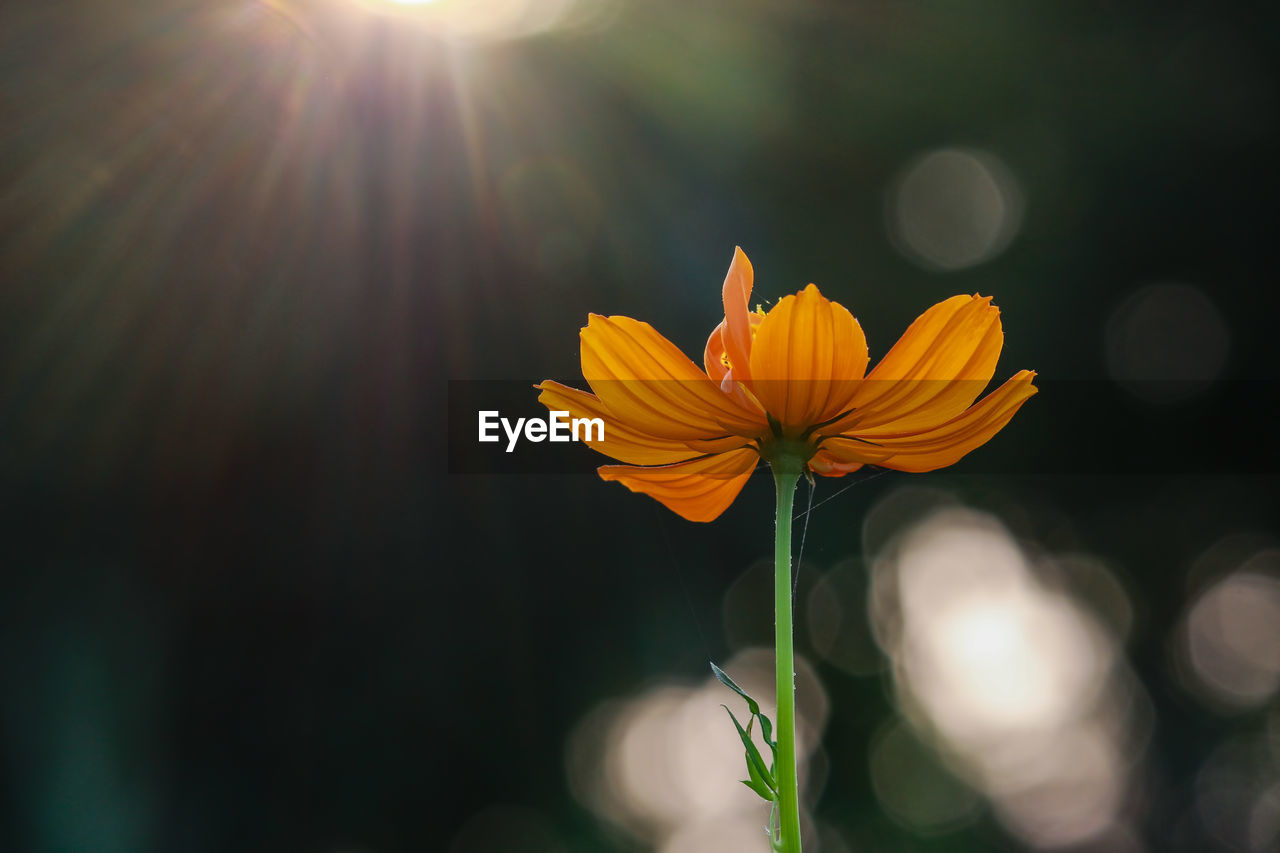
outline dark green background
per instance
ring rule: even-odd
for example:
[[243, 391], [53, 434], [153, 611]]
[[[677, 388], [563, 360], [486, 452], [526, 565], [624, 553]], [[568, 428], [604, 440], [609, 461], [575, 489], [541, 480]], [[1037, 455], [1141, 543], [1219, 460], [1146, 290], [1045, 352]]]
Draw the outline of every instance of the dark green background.
[[[1030, 367], [1080, 398], [1068, 419], [1034, 398], [997, 440], [952, 471], [923, 476], [1052, 548], [1091, 551], [1118, 569], [1138, 614], [1126, 651], [1156, 715], [1132, 812], [1149, 850], [1224, 850], [1191, 815], [1196, 772], [1219, 742], [1266, 727], [1266, 714], [1218, 715], [1179, 686], [1169, 662], [1169, 638], [1194, 589], [1187, 573], [1196, 555], [1229, 532], [1280, 535], [1274, 441], [1277, 183], [1278, 16], [1267, 4], [1043, 2], [622, 2], [607, 25], [503, 42], [452, 43], [408, 21], [339, 5], [145, 1], [8, 4], [0, 14], [0, 354], [0, 555], [0, 848], [16, 850], [444, 850], [464, 819], [494, 801], [539, 809], [567, 851], [613, 850], [623, 844], [570, 798], [562, 767], [565, 735], [595, 703], [669, 679], [692, 681], [730, 654], [720, 622], [723, 591], [771, 546], [772, 487], [760, 476], [715, 525], [687, 524], [646, 499], [583, 474], [448, 475], [445, 410], [448, 380], [578, 378], [576, 333], [590, 311], [646, 319], [695, 356], [719, 315], [719, 285], [736, 244], [755, 262], [757, 295], [771, 300], [813, 281], [862, 320], [875, 360], [923, 308], [957, 292], [995, 294], [1007, 335], [997, 379]], [[1027, 201], [1022, 231], [999, 258], [959, 272], [927, 272], [896, 253], [884, 229], [885, 190], [912, 156], [945, 145], [994, 151], [1018, 178]], [[1189, 403], [1157, 407], [1116, 391], [1106, 376], [1107, 318], [1142, 283], [1190, 281], [1212, 298], [1232, 335], [1222, 381]], [[1020, 849], [990, 816], [939, 837], [921, 838], [881, 814], [867, 777], [866, 741], [894, 712], [885, 675], [857, 679], [821, 668], [835, 710], [826, 745], [834, 767], [816, 812], [860, 851]], [[891, 473], [850, 490], [813, 514], [805, 571], [860, 553], [862, 514], [908, 476]], [[1016, 473], [1023, 451], [1041, 466]]]

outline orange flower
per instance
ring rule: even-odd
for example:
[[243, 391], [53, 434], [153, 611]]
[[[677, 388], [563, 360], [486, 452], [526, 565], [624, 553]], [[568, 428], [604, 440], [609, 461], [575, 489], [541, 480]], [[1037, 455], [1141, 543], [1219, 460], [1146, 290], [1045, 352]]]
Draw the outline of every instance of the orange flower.
[[867, 342], [857, 321], [844, 306], [824, 298], [814, 284], [781, 300], [767, 313], [748, 309], [754, 274], [745, 254], [737, 248], [723, 286], [724, 319], [709, 336], [702, 370], [648, 324], [623, 316], [592, 315], [580, 334], [582, 371], [592, 394], [548, 380], [538, 384], [539, 400], [551, 410], [604, 420], [604, 439], [589, 442], [594, 449], [625, 464], [600, 466], [599, 476], [649, 495], [689, 521], [713, 521], [731, 504], [759, 462], [792, 456], [818, 475], [840, 476], [866, 464], [915, 473], [949, 466], [990, 439], [1035, 392], [1033, 371], [1021, 371], [975, 405], [974, 401], [992, 378], [1003, 341], [999, 312], [988, 297], [956, 295], [934, 306], [918, 318], [869, 375]]

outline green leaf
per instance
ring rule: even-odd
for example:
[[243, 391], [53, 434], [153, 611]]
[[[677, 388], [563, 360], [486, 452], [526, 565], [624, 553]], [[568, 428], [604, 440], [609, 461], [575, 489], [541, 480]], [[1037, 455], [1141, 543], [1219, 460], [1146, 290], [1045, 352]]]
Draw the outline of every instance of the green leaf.
[[[758, 792], [767, 802], [774, 802], [778, 796], [771, 767], [766, 776], [762, 777], [748, 755], [747, 761], [748, 771], [751, 778], [751, 784], [747, 785]], [[760, 788], [764, 788], [764, 792], [760, 792]]]
[[739, 686], [720, 668], [712, 661], [710, 665], [713, 673], [718, 680], [727, 687], [736, 693], [747, 702], [749, 711], [753, 715], [757, 715], [760, 713], [758, 703], [751, 697]]
[[753, 780], [758, 779], [769, 788], [776, 791], [776, 783], [773, 778], [773, 774], [767, 768], [757, 748], [751, 738], [727, 706], [722, 705], [731, 718], [745, 747], [749, 774]]
[[768, 802], [772, 802], [774, 798], [774, 794], [766, 787], [763, 784], [753, 779], [751, 780], [740, 780], [741, 782]]
[[761, 728], [766, 744], [774, 750], [776, 758], [776, 742], [772, 738], [772, 724], [768, 717], [759, 712], [757, 715], [760, 719], [761, 723]]

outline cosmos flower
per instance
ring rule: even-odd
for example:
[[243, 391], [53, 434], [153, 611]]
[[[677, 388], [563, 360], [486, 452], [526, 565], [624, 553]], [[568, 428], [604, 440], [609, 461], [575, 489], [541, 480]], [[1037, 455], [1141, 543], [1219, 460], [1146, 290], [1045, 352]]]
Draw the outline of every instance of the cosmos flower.
[[840, 476], [866, 465], [919, 473], [949, 466], [993, 437], [1035, 391], [1033, 371], [1021, 370], [975, 405], [974, 401], [992, 379], [1004, 339], [998, 310], [989, 297], [958, 295], [936, 304], [919, 317], [869, 374], [867, 343], [858, 322], [846, 308], [825, 298], [813, 284], [782, 299], [767, 312], [748, 309], [754, 276], [748, 257], [737, 248], [723, 286], [724, 319], [709, 336], [701, 369], [649, 324], [624, 316], [591, 315], [580, 335], [582, 372], [592, 394], [549, 380], [538, 384], [539, 400], [551, 410], [604, 420], [604, 436], [590, 446], [623, 464], [599, 467], [599, 476], [650, 496], [692, 522], [714, 520], [731, 504], [761, 460], [774, 463], [785, 454], [819, 475]]

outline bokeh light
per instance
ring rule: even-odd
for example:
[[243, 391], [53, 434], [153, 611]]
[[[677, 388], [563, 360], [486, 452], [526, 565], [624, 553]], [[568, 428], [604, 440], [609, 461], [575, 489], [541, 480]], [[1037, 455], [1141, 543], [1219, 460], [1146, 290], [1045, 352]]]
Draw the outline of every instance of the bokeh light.
[[[583, 805], [633, 838], [656, 844], [663, 850], [687, 850], [727, 826], [727, 839], [758, 838], [761, 853], [770, 850], [765, 830], [769, 807], [737, 780], [745, 776], [744, 750], [722, 705], [730, 706], [739, 717], [741, 701], [711, 676], [699, 686], [659, 685], [631, 699], [609, 701], [586, 716], [571, 735], [565, 755], [571, 790]], [[797, 733], [802, 799], [815, 797], [813, 759], [830, 709], [827, 697], [811, 665], [797, 658]], [[772, 649], [747, 649], [735, 656], [724, 668], [733, 679], [760, 702], [763, 713], [775, 719]], [[768, 754], [757, 729], [757, 746]], [[704, 847], [707, 851], [732, 848]]]
[[1246, 709], [1260, 706], [1275, 696], [1280, 686], [1280, 550], [1269, 549], [1257, 553], [1203, 591], [1190, 607], [1182, 626], [1180, 659], [1186, 685], [1216, 706], [1228, 709]]
[[[1075, 595], [1051, 583], [1052, 573], [1032, 560], [995, 517], [960, 507], [943, 505], [904, 527], [897, 538], [886, 542], [874, 560], [873, 619], [879, 641], [893, 660], [895, 683], [902, 710], [925, 742], [931, 742], [945, 765], [990, 799], [1006, 828], [1032, 845], [1064, 847], [1123, 830], [1123, 813], [1133, 761], [1145, 741], [1139, 689], [1119, 661], [1116, 638]], [[948, 827], [969, 814], [963, 788], [945, 785], [946, 775], [930, 774], [940, 792], [931, 808], [897, 796], [891, 762], [875, 752], [872, 770], [884, 808], [905, 824], [924, 832]], [[919, 764], [924, 762], [903, 733], [888, 737], [877, 749], [896, 749]], [[901, 509], [912, 500], [885, 500]], [[1118, 583], [1104, 585], [1115, 595]]]
[[1280, 771], [1259, 737], [1243, 735], [1226, 741], [1213, 750], [1201, 767], [1195, 782], [1195, 804], [1196, 816], [1209, 833], [1232, 850], [1266, 853], [1275, 850], [1280, 835]]
[[927, 626], [903, 633], [902, 663], [919, 677], [913, 682], [935, 718], [947, 731], [961, 735], [1058, 725], [1074, 716], [1096, 693], [1108, 663], [1109, 650], [1088, 621], [1067, 600], [1041, 590], [1027, 571], [1022, 553], [1008, 535], [985, 518], [963, 512], [936, 515], [932, 524], [919, 525], [906, 540], [896, 566], [898, 604], [905, 626]]
[[771, 849], [766, 831], [757, 816], [735, 815], [715, 818], [682, 826], [659, 847], [659, 853], [740, 853], [768, 853]]
[[419, 26], [435, 34], [451, 38], [487, 40], [525, 38], [560, 29], [600, 26], [617, 11], [617, 0], [478, 0], [354, 0], [349, 0], [368, 12], [399, 18], [398, 23]]
[[875, 643], [866, 609], [867, 595], [867, 573], [860, 561], [845, 559], [817, 578], [806, 598], [806, 620], [810, 641], [816, 653], [826, 662], [851, 675], [870, 675], [884, 668], [884, 659]]
[[1257, 851], [1274, 850], [1280, 839], [1280, 779], [1276, 779], [1273, 784], [1260, 794], [1255, 801], [1249, 819], [1249, 840], [1252, 849]]
[[892, 818], [918, 834], [929, 835], [950, 831], [977, 817], [982, 802], [974, 791], [947, 769], [934, 750], [920, 741], [905, 723], [895, 720], [875, 736], [871, 746], [870, 765], [871, 777], [877, 799]]
[[1185, 283], [1161, 283], [1148, 285], [1137, 290], [1115, 309], [1106, 328], [1106, 353], [1108, 368], [1113, 379], [1136, 396], [1149, 402], [1164, 404], [1187, 399], [1206, 389], [1220, 374], [1226, 362], [1231, 340], [1230, 331], [1223, 316], [1202, 289]]
[[888, 192], [886, 217], [890, 235], [895, 246], [908, 258], [929, 269], [941, 271], [960, 270], [990, 260], [1002, 252], [1015, 237], [1022, 223], [1024, 194], [1006, 164], [989, 152], [954, 148], [931, 151], [909, 164]]

